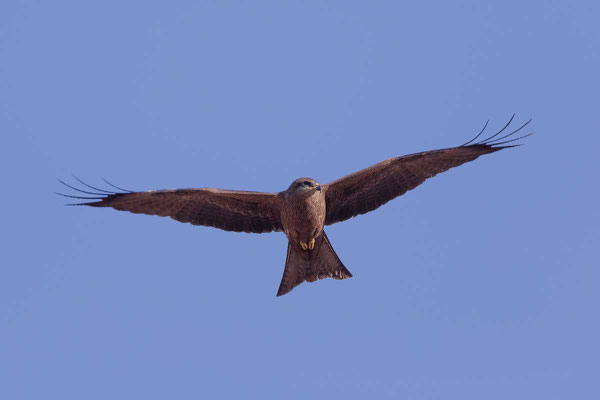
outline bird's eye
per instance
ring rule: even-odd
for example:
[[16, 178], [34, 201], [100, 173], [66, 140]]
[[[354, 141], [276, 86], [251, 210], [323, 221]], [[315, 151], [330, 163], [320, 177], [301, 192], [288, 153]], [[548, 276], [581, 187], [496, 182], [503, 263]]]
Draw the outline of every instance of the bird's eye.
[[311, 183], [309, 181], [305, 181], [304, 180], [303, 185], [307, 186], [311, 186]]

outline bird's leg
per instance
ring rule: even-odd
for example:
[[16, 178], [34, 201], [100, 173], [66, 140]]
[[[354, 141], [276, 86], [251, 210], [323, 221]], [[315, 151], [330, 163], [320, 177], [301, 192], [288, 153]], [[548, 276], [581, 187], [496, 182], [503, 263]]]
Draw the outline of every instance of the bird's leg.
[[303, 251], [304, 250], [313, 250], [315, 245], [315, 237], [308, 242], [304, 242], [300, 241], [299, 243]]

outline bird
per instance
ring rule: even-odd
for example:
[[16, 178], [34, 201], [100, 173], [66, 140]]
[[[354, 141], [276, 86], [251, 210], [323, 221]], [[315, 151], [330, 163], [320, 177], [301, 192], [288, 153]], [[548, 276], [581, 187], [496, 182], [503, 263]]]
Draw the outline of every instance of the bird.
[[63, 196], [80, 200], [93, 200], [69, 205], [103, 207], [134, 213], [169, 217], [180, 222], [217, 228], [227, 231], [252, 233], [283, 232], [288, 240], [286, 259], [282, 278], [276, 296], [282, 296], [304, 282], [312, 282], [325, 278], [344, 279], [353, 277], [334, 250], [323, 228], [372, 211], [415, 188], [429, 178], [449, 169], [477, 159], [479, 156], [522, 145], [517, 142], [534, 132], [518, 137], [513, 136], [530, 123], [531, 119], [511, 132], [503, 134], [515, 118], [514, 114], [505, 126], [487, 139], [476, 141], [488, 127], [489, 119], [475, 138], [459, 146], [411, 154], [385, 160], [326, 184], [322, 184], [311, 178], [304, 177], [294, 180], [286, 190], [277, 193], [201, 188], [167, 190], [133, 191], [116, 186], [102, 178], [112, 189], [108, 190], [94, 187], [73, 176], [86, 190], [76, 187], [58, 179], [60, 183], [73, 190], [90, 196], [56, 193]]

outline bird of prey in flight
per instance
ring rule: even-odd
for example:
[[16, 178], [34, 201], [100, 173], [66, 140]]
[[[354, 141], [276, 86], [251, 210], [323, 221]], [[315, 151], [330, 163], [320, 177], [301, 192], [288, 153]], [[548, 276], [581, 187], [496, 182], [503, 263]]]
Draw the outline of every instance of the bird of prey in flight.
[[516, 137], [512, 137], [527, 125], [531, 120], [509, 133], [504, 133], [513, 120], [514, 115], [502, 129], [486, 139], [477, 141], [487, 127], [487, 122], [477, 136], [461, 146], [418, 153], [389, 159], [326, 184], [321, 184], [310, 178], [298, 178], [287, 189], [278, 193], [271, 193], [203, 188], [164, 190], [137, 192], [125, 190], [106, 182], [120, 192], [109, 191], [91, 186], [75, 177], [87, 190], [77, 188], [59, 180], [63, 184], [72, 189], [90, 196], [61, 195], [72, 198], [96, 201], [73, 204], [97, 207], [111, 207], [117, 210], [172, 218], [181, 222], [214, 227], [228, 231], [259, 233], [275, 231], [284, 232], [288, 239], [287, 255], [282, 279], [276, 296], [284, 295], [303, 282], [326, 278], [342, 279], [353, 277], [338, 257], [324, 231], [324, 226], [334, 224], [373, 210], [414, 188], [437, 174], [475, 159], [482, 155], [520, 145], [512, 143], [532, 134]]

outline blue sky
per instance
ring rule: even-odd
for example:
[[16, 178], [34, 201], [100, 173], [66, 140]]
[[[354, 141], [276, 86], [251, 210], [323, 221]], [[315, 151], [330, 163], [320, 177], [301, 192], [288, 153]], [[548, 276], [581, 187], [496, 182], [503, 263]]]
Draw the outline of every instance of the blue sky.
[[[234, 398], [406, 398], [415, 399], [598, 398], [597, 371], [600, 354], [598, 304], [600, 222], [598, 178], [600, 63], [600, 6], [594, 1], [414, 2], [247, 1], [105, 2], [8, 0], [0, 3], [0, 168], [4, 185], [0, 293], [0, 397], [7, 399]], [[281, 191], [299, 176], [310, 176], [324, 183], [393, 156], [461, 144], [475, 135], [487, 119], [496, 130], [514, 113], [518, 123], [534, 118], [525, 146], [487, 156], [438, 176], [374, 212], [328, 228], [329, 239], [354, 278], [301, 285], [288, 295], [275, 298], [285, 261], [286, 239], [281, 233], [248, 235], [177, 223], [169, 219], [98, 209], [64, 207], [56, 177], [72, 181], [71, 173], [99, 186], [103, 177], [132, 190], [195, 187]]]

